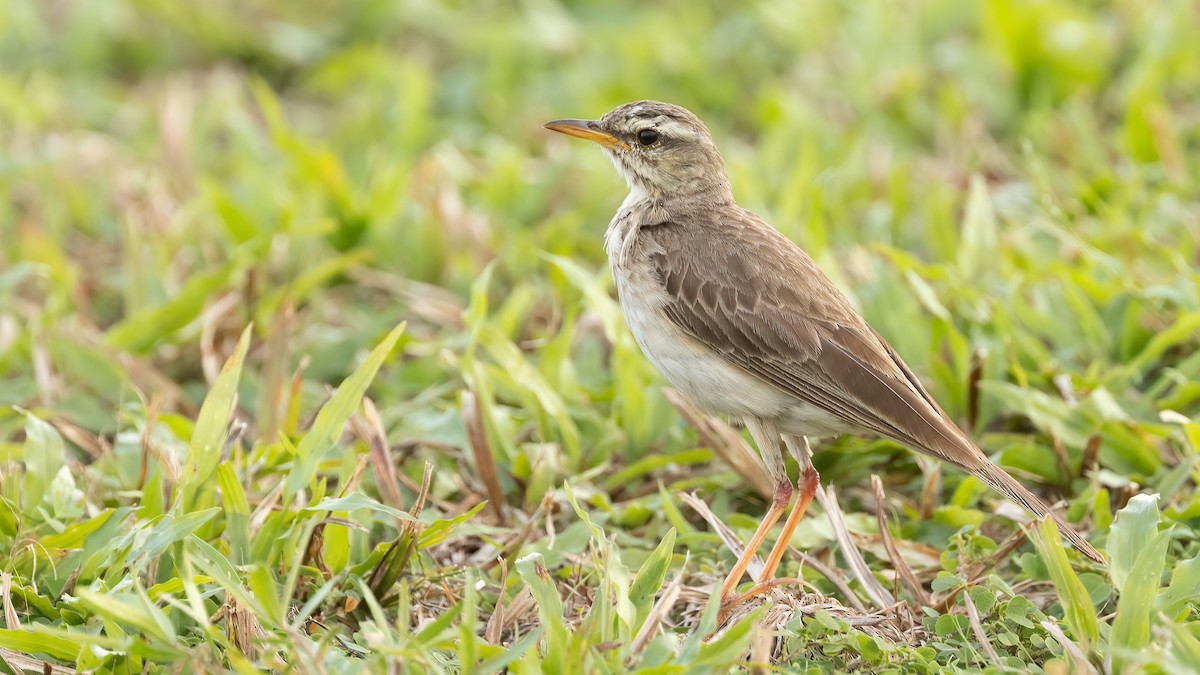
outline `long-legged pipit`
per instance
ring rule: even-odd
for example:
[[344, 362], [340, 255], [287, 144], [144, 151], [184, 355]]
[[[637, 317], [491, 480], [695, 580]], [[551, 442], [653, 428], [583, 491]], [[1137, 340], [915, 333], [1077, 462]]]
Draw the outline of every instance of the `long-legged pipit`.
[[[890, 345], [861, 318], [840, 291], [803, 250], [755, 214], [736, 205], [723, 161], [706, 127], [693, 113], [672, 104], [643, 100], [618, 107], [596, 121], [565, 119], [547, 123], [546, 128], [599, 143], [627, 182], [631, 191], [608, 227], [604, 240], [623, 313], [641, 349], [660, 372], [700, 410], [741, 419], [751, 432], [775, 485], [773, 504], [722, 586], [721, 600], [724, 610], [769, 587], [793, 532], [818, 487], [818, 474], [811, 462], [806, 436], [832, 436], [847, 433], [875, 433], [961, 468], [1038, 516], [1054, 518], [1062, 535], [1089, 558], [1103, 563], [1102, 555], [1043, 502], [999, 467], [948, 417]], [[778, 444], [781, 439], [800, 465], [799, 497], [768, 557], [760, 583], [738, 597], [734, 593], [754, 554], [789, 504], [793, 491]]]

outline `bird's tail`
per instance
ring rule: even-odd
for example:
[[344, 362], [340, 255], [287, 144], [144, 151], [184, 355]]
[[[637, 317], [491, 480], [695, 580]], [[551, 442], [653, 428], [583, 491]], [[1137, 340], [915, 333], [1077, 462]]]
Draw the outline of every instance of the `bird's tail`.
[[1006, 496], [1040, 518], [1049, 517], [1054, 520], [1061, 535], [1073, 546], [1090, 559], [1102, 564], [1107, 564], [1101, 553], [1051, 509], [1046, 503], [1031, 492], [997, 465], [989, 461], [972, 472], [992, 488]]

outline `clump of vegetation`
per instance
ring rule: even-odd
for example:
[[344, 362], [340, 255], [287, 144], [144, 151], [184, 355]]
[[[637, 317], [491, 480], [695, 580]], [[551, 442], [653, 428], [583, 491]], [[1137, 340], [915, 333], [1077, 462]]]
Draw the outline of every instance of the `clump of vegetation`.
[[[0, 11], [0, 510], [0, 669], [9, 672], [337, 671], [714, 673], [775, 663], [784, 670], [1184, 672], [1200, 664], [1200, 466], [1200, 113], [1200, 15], [1186, 0], [1083, 6], [1061, 1], [774, 3], [727, 9], [681, 1], [594, 5], [335, 2], [14, 1]], [[675, 403], [628, 333], [614, 300], [599, 240], [625, 189], [600, 155], [540, 129], [549, 118], [596, 115], [636, 97], [677, 101], [706, 119], [729, 163], [738, 199], [804, 245], [996, 460], [1051, 501], [1111, 557], [1107, 570], [1090, 564], [975, 480], [873, 438], [820, 439], [814, 460], [832, 494], [801, 523], [783, 573], [806, 579], [719, 633], [709, 595], [766, 505], [741, 433]]]

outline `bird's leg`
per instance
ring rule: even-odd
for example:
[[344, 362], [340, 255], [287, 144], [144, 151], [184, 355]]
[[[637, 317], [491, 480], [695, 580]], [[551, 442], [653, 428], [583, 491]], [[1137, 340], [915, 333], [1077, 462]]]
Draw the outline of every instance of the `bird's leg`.
[[758, 445], [762, 456], [775, 486], [771, 505], [755, 533], [722, 585], [720, 598], [723, 612], [728, 602], [733, 599], [737, 586], [750, 563], [772, 527], [778, 520], [789, 504], [793, 490], [778, 449], [779, 433], [770, 423], [749, 417], [746, 421], [751, 434]]
[[819, 475], [811, 461], [809, 444], [806, 437], [785, 435], [784, 441], [798, 463], [800, 471], [797, 481], [798, 496], [796, 504], [786, 520], [781, 535], [773, 547], [765, 565], [762, 581], [771, 580], [803, 515], [816, 494], [819, 484]]
[[774, 575], [786, 551], [792, 536], [807, 508], [816, 494], [819, 484], [819, 474], [811, 462], [809, 445], [806, 437], [785, 435], [783, 440], [799, 464], [800, 472], [797, 482], [799, 491], [797, 501], [785, 522], [781, 533], [768, 556], [760, 582], [744, 593], [724, 603], [723, 607], [729, 609], [756, 595], [761, 594], [786, 582], [804, 583], [797, 579], [774, 579]]

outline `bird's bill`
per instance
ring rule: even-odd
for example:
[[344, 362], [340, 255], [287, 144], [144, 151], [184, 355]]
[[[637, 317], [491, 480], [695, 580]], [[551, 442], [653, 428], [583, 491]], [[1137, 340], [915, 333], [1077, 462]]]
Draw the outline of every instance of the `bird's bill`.
[[606, 147], [614, 149], [628, 150], [629, 146], [611, 134], [593, 128], [596, 122], [588, 120], [574, 119], [562, 119], [546, 123], [544, 127], [548, 129], [594, 142]]

